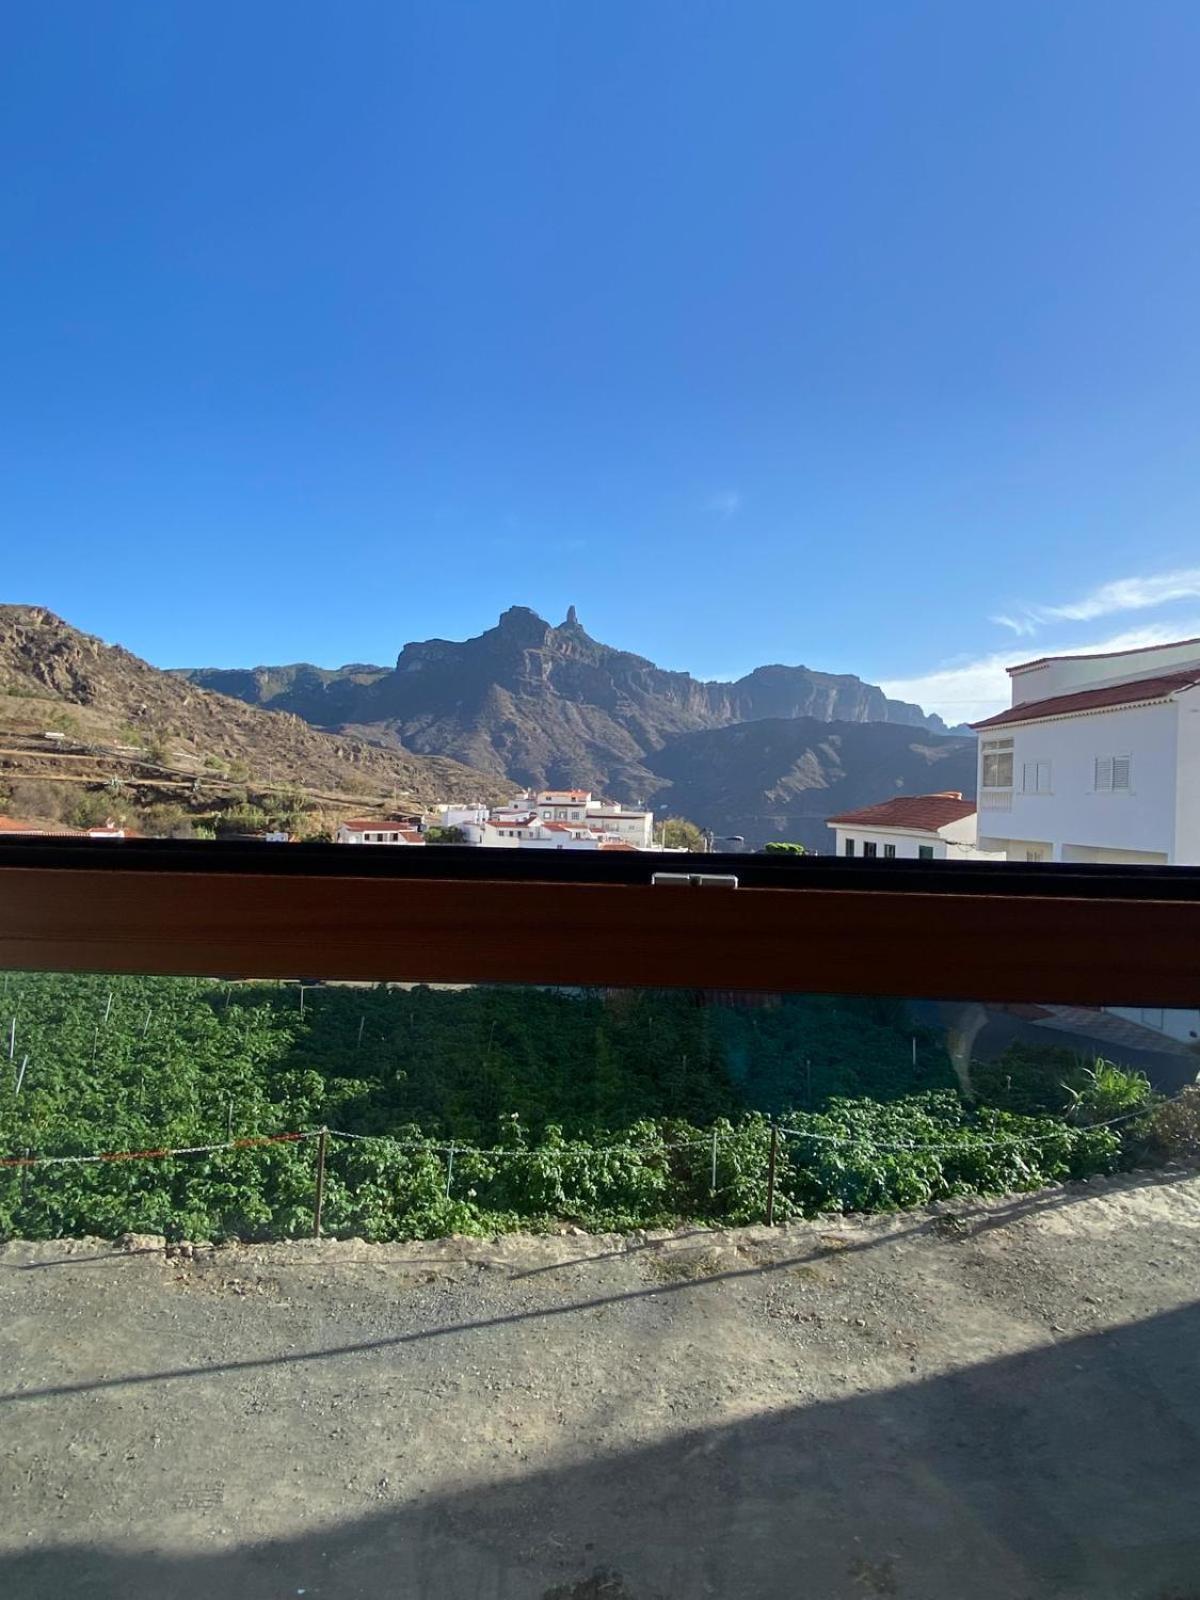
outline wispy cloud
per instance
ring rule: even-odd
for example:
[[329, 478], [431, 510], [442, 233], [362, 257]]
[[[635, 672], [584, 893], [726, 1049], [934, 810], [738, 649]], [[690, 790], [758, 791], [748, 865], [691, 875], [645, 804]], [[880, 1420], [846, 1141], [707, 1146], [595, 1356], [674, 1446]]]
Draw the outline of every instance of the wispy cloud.
[[735, 516], [740, 512], [743, 502], [742, 494], [737, 489], [726, 489], [713, 494], [706, 503], [706, 509], [725, 519], [729, 519]]
[[1085, 621], [1120, 612], [1152, 608], [1180, 600], [1200, 596], [1200, 568], [1191, 568], [1169, 573], [1118, 580], [1101, 586], [1078, 600], [1065, 605], [1045, 608], [1044, 614], [1048, 619], [1057, 620]]
[[1035, 632], [1038, 625], [1037, 621], [1028, 616], [1013, 617], [1006, 614], [997, 614], [988, 619], [995, 624], [1007, 628], [1020, 636], [1026, 636]]
[[[889, 696], [917, 703], [952, 724], [979, 720], [1010, 705], [1010, 684], [1006, 669], [1017, 662], [1012, 649], [972, 658], [959, 657], [915, 676], [885, 680], [881, 685]], [[1200, 618], [1183, 623], [1151, 624], [1101, 639], [1038, 648], [1038, 655], [1101, 653], [1165, 643], [1189, 634], [1200, 635]]]
[[1019, 636], [1029, 636], [1046, 623], [1091, 621], [1110, 615], [1153, 608], [1200, 596], [1200, 567], [1164, 573], [1130, 577], [1103, 584], [1075, 600], [1056, 605], [1037, 604], [1020, 607], [1015, 614], [1009, 612], [993, 616], [990, 620], [1011, 630]]

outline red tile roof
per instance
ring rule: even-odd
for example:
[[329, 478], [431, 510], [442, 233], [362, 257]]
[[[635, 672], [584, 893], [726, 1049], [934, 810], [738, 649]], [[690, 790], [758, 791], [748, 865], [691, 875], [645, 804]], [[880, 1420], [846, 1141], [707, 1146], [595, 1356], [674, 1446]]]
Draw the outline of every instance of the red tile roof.
[[415, 824], [411, 818], [400, 819], [394, 818], [357, 818], [343, 821], [341, 825], [352, 831], [381, 831], [394, 832], [414, 829]]
[[1200, 646], [1200, 637], [1180, 640], [1117, 651], [1088, 652], [1075, 655], [1063, 655], [1047, 656], [1016, 664], [1006, 669], [1010, 675], [1058, 661], [1095, 660], [1103, 660], [1112, 657], [1124, 657], [1158, 650], [1179, 648], [1193, 645]]
[[970, 725], [977, 730], [985, 730], [1008, 725], [1150, 702], [1165, 699], [1175, 692], [1200, 682], [1200, 667], [1188, 669], [1141, 680], [1083, 690], [1017, 705], [988, 719]]
[[128, 830], [99, 827], [88, 829], [81, 829], [47, 826], [0, 816], [0, 833], [49, 837], [80, 838], [96, 837], [101, 838], [115, 838]]
[[577, 822], [555, 821], [542, 821], [541, 826], [547, 830], [558, 831], [564, 831], [573, 833], [581, 831], [586, 831], [581, 824]]
[[976, 812], [975, 801], [965, 800], [958, 793], [946, 793], [898, 797], [855, 811], [840, 814], [827, 819], [830, 824], [866, 827], [876, 826], [932, 833], [949, 824], [965, 819]]

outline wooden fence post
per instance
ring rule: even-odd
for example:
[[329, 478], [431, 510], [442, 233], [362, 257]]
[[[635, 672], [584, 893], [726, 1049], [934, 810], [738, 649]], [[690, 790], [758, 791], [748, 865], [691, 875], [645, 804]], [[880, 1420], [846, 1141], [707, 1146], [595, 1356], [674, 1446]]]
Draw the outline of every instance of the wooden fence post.
[[771, 1141], [769, 1157], [767, 1202], [766, 1209], [766, 1226], [773, 1226], [779, 1134], [777, 1124], [772, 1121], [771, 1134]]
[[314, 1205], [314, 1224], [313, 1234], [318, 1240], [321, 1236], [322, 1216], [324, 1194], [327, 1140], [328, 1130], [324, 1126], [320, 1131], [318, 1138], [316, 1186]]

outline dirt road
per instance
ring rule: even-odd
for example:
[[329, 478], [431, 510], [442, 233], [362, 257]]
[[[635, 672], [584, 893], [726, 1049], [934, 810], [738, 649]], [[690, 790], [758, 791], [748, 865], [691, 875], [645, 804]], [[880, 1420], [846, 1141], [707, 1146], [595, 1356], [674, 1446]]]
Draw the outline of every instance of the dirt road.
[[825, 1600], [1198, 1600], [1200, 1577], [1200, 1177], [1136, 1177], [930, 1213], [653, 1239], [565, 1237], [375, 1247], [355, 1242], [201, 1251], [194, 1260], [91, 1243], [6, 1246], [0, 1252], [0, 1589], [6, 1600], [275, 1600], [300, 1595], [319, 1600]]

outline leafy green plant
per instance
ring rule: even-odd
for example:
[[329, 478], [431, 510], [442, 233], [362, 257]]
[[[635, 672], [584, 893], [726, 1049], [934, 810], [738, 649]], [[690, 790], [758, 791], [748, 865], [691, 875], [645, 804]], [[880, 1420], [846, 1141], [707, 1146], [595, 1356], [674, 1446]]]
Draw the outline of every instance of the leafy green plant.
[[1086, 1127], [1145, 1110], [1153, 1100], [1153, 1093], [1149, 1082], [1143, 1073], [1122, 1068], [1099, 1057], [1092, 1066], [1081, 1068], [1080, 1081], [1063, 1085], [1070, 1097], [1068, 1111], [1073, 1121]]

